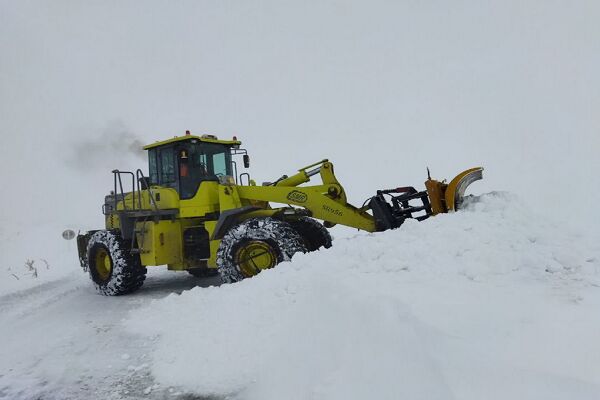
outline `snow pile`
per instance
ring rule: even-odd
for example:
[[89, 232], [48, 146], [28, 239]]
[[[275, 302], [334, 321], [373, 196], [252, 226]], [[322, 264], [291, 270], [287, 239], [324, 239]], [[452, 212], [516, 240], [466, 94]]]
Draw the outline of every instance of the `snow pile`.
[[420, 223], [409, 221], [399, 230], [377, 234], [357, 234], [354, 238], [335, 241], [332, 249], [295, 257], [293, 261], [236, 284], [194, 289], [156, 301], [132, 315], [127, 324], [131, 330], [155, 340], [152, 371], [158, 382], [203, 394], [225, 395], [245, 399], [500, 399], [600, 399], [600, 273], [600, 249], [579, 235], [569, 233], [534, 214], [512, 196], [496, 192], [473, 199], [466, 210], [456, 215], [443, 215]]

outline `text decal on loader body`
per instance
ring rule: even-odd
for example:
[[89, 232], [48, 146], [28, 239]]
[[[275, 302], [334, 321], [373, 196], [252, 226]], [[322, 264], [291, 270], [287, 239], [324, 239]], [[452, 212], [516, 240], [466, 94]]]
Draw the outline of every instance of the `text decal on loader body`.
[[296, 190], [294, 190], [288, 194], [287, 199], [294, 202], [301, 203], [305, 203], [307, 200], [308, 195], [304, 193]]

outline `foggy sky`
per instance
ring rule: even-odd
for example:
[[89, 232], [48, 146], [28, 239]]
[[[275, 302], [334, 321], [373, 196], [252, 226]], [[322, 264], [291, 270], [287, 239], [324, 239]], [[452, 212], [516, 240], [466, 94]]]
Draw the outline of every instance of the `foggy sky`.
[[42, 222], [90, 227], [103, 225], [99, 207], [111, 184], [110, 169], [147, 167], [145, 161], [128, 150], [132, 144], [147, 143], [185, 133], [186, 128], [197, 134], [210, 133], [226, 138], [237, 135], [252, 155], [252, 173], [258, 182], [267, 181], [323, 158], [331, 158], [352, 202], [359, 204], [376, 189], [411, 184], [422, 189], [427, 165], [435, 177], [449, 179], [463, 169], [483, 164], [485, 179], [472, 186], [474, 193], [509, 189], [547, 213], [559, 213], [582, 226], [600, 218], [596, 203], [600, 197], [600, 75], [600, 2], [594, 1], [180, 1], [0, 1], [0, 163], [5, 192], [0, 201], [0, 219], [27, 224]]

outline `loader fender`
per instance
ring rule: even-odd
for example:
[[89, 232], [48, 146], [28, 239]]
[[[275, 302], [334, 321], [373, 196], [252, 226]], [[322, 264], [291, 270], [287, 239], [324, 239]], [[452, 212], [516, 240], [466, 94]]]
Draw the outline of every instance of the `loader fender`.
[[87, 272], [89, 267], [87, 259], [87, 248], [90, 237], [98, 230], [93, 230], [87, 232], [83, 234], [78, 234], [76, 242], [77, 243], [78, 255], [81, 267]]
[[448, 212], [455, 211], [460, 209], [466, 188], [474, 182], [482, 179], [483, 167], [476, 167], [464, 171], [455, 177], [448, 185], [445, 192], [445, 201]]
[[234, 225], [238, 222], [238, 217], [243, 214], [260, 209], [259, 207], [251, 206], [245, 206], [243, 207], [222, 211], [219, 217], [213, 233], [212, 232], [211, 240], [221, 239], [228, 230]]

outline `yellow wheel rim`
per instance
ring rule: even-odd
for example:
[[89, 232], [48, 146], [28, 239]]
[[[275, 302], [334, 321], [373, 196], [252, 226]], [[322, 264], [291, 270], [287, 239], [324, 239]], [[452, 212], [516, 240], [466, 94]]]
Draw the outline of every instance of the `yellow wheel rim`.
[[263, 270], [274, 267], [277, 263], [277, 256], [275, 251], [268, 243], [260, 241], [251, 241], [244, 244], [237, 252], [235, 258], [236, 263], [239, 267], [240, 272], [246, 277], [254, 276]]
[[105, 248], [101, 248], [97, 250], [94, 260], [95, 262], [95, 269], [97, 273], [99, 279], [103, 281], [108, 280], [111, 274], [112, 270], [112, 261], [108, 253]]

